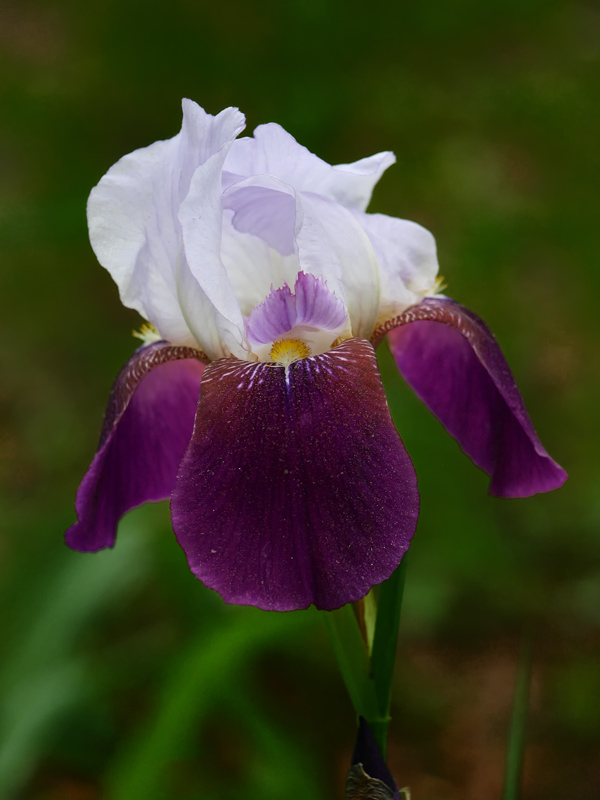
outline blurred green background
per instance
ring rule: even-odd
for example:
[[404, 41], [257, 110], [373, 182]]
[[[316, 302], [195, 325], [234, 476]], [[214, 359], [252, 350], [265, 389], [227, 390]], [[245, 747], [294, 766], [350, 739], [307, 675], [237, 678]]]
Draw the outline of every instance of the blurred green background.
[[524, 619], [534, 618], [537, 632], [524, 798], [584, 800], [600, 797], [600, 467], [598, 462], [600, 138], [600, 11], [591, 1], [525, 0], [403, 3], [320, 0], [208, 3], [177, 0], [166, 2], [2, 2], [0, 6], [0, 297], [0, 553], [2, 662], [0, 672], [0, 797], [33, 800], [255, 800], [340, 798], [354, 739], [354, 718], [317, 612], [280, 615], [226, 606], [192, 577], [171, 532], [166, 503], [134, 511], [122, 522], [117, 549], [92, 556], [71, 552], [63, 545], [62, 531], [74, 521], [73, 502], [78, 483], [94, 451], [111, 381], [134, 348], [138, 316], [122, 307], [110, 276], [98, 266], [86, 238], [85, 203], [90, 189], [121, 155], [179, 131], [181, 96], [193, 98], [212, 113], [235, 104], [247, 114], [249, 132], [261, 122], [277, 121], [313, 151], [334, 164], [393, 148], [399, 160], [377, 187], [371, 210], [416, 220], [435, 232], [448, 293], [479, 313], [497, 333], [545, 446], [571, 475], [563, 490], [530, 499], [501, 501], [487, 496], [487, 481], [395, 374], [383, 347], [381, 360], [393, 414], [418, 471], [423, 509], [411, 556], [395, 686], [389, 762], [400, 784], [411, 784], [414, 800], [485, 800], [499, 797], [519, 637]]

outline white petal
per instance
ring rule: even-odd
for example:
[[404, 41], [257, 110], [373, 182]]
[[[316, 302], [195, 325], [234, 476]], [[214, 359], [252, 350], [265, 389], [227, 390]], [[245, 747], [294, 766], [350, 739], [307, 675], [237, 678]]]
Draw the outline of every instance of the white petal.
[[286, 183], [269, 175], [261, 175], [242, 180], [230, 186], [223, 194], [224, 217], [221, 256], [243, 313], [249, 315], [253, 308], [264, 300], [273, 287], [280, 288], [285, 283], [293, 287], [300, 269], [297, 253], [297, 236], [303, 224], [304, 214], [298, 193]]
[[229, 152], [225, 165], [225, 173], [232, 173], [225, 179], [232, 183], [236, 176], [244, 177], [266, 174], [280, 178], [299, 191], [315, 193], [336, 201], [348, 208], [363, 210], [367, 207], [374, 187], [385, 169], [396, 161], [393, 153], [385, 152], [348, 164], [333, 166], [313, 154], [276, 123], [258, 126], [254, 133], [254, 138], [243, 138], [236, 141]]
[[[245, 325], [240, 306], [247, 307], [246, 299], [238, 300], [221, 255], [224, 234], [228, 235], [228, 219], [224, 221], [224, 204], [229, 196], [233, 202], [235, 186], [222, 195], [222, 169], [226, 152], [219, 152], [197, 169], [193, 176], [188, 194], [180, 209], [179, 216], [183, 232], [184, 245], [188, 264], [193, 275], [215, 309], [214, 319], [217, 329], [232, 354], [241, 358], [247, 358], [250, 349], [245, 339]], [[239, 212], [247, 224], [242, 225], [242, 233], [256, 225], [262, 230], [262, 219], [258, 203], [251, 203], [240, 208]], [[248, 181], [242, 187], [251, 191], [254, 186], [253, 181]], [[234, 216], [238, 210], [233, 203]]]
[[376, 257], [368, 237], [351, 211], [336, 203], [315, 195], [304, 194], [301, 199], [304, 213], [303, 225], [297, 236], [299, 266], [303, 271], [325, 279], [330, 290], [345, 303], [349, 315], [352, 335], [368, 339], [374, 330], [379, 306], [379, 277]]
[[223, 234], [221, 246], [221, 258], [225, 266], [237, 300], [244, 315], [248, 316], [254, 307], [261, 303], [269, 293], [272, 287], [279, 288], [285, 283], [293, 285], [299, 270], [299, 264], [295, 252], [288, 256], [283, 256], [258, 236], [236, 230], [232, 222], [233, 212], [225, 211], [223, 221]]
[[[170, 140], [158, 142], [127, 155], [114, 165], [91, 192], [88, 204], [88, 221], [92, 246], [100, 262], [111, 274], [118, 286], [123, 304], [136, 310], [157, 327], [163, 337], [176, 344], [191, 344], [218, 341], [216, 323], [202, 291], [189, 272], [182, 246], [181, 228], [177, 216], [179, 205], [187, 193], [193, 173], [199, 165], [228, 146], [243, 127], [244, 117], [237, 109], [227, 109], [214, 118], [190, 100], [183, 100], [184, 119], [181, 132]], [[199, 324], [208, 327], [205, 336], [199, 336]], [[184, 294], [184, 309], [180, 303]], [[184, 283], [187, 291], [180, 292]]]
[[373, 246], [379, 267], [381, 286], [380, 308], [377, 318], [377, 325], [403, 312], [408, 307], [421, 301], [427, 292], [434, 288], [439, 267], [437, 257], [435, 238], [429, 231], [417, 223], [380, 214], [369, 214], [355, 212], [355, 216], [366, 232]]
[[374, 188], [386, 169], [397, 161], [393, 152], [385, 151], [352, 163], [335, 165], [332, 169], [329, 192], [323, 192], [347, 207], [363, 211], [367, 208]]
[[[330, 291], [343, 301], [349, 314], [348, 333], [368, 338], [374, 329], [379, 303], [379, 288], [377, 262], [370, 241], [353, 214], [338, 203], [311, 193], [297, 192], [292, 186], [272, 176], [263, 174], [231, 185], [223, 194], [223, 203], [230, 210], [233, 228], [223, 239], [223, 251], [240, 304], [246, 314], [269, 293], [271, 286], [294, 285], [299, 270], [324, 279]], [[242, 272], [241, 262], [236, 271], [234, 251], [245, 243], [252, 248], [252, 257], [247, 267], [253, 277], [252, 282], [233, 276]], [[295, 238], [294, 249], [297, 257], [295, 261], [286, 256], [274, 258], [272, 245], [278, 243], [281, 252], [287, 253], [290, 248], [288, 239], [293, 233]], [[245, 192], [262, 190], [252, 206], [244, 204]], [[261, 286], [261, 294], [254, 293], [252, 285]], [[251, 233], [254, 239], [243, 239]], [[279, 196], [278, 211], [274, 213]], [[257, 243], [261, 239], [265, 242], [262, 246]], [[255, 302], [249, 302], [250, 295]]]
[[263, 239], [269, 246], [274, 248], [284, 256], [293, 254], [295, 250], [295, 240], [296, 234], [302, 223], [302, 210], [297, 201], [297, 194], [292, 186], [267, 174], [239, 181], [223, 192], [223, 207], [234, 212], [232, 222], [237, 231], [244, 233], [250, 233]]

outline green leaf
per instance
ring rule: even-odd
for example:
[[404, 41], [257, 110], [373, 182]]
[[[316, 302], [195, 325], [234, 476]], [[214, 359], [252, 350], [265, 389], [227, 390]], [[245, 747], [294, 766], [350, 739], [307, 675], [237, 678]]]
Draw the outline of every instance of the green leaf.
[[371, 667], [366, 645], [361, 633], [352, 605], [348, 604], [339, 609], [323, 613], [333, 650], [340, 668], [344, 682], [357, 715], [365, 717], [371, 725], [371, 720], [377, 720], [379, 716], [377, 697], [374, 684], [371, 678]]
[[520, 651], [515, 688], [506, 757], [504, 786], [502, 800], [518, 800], [521, 793], [521, 786], [522, 770], [526, 737], [526, 726], [528, 711], [531, 674], [533, 655], [533, 635], [530, 630], [526, 630], [523, 635]]
[[[365, 717], [385, 759], [388, 729], [390, 717], [391, 686], [396, 653], [407, 560], [405, 556], [399, 566], [388, 580], [382, 584], [379, 591], [372, 651], [369, 658], [370, 645], [364, 641], [353, 607], [349, 604], [333, 612], [323, 612], [331, 642], [343, 679], [357, 715]], [[369, 630], [372, 626], [372, 620], [364, 620], [369, 642]], [[374, 604], [369, 604], [364, 612], [372, 614]]]
[[109, 551], [92, 555], [75, 554], [65, 548], [56, 573], [39, 591], [22, 622], [23, 633], [9, 650], [0, 674], [0, 797], [5, 798], [13, 797], [24, 784], [46, 750], [58, 721], [66, 711], [81, 702], [87, 691], [89, 668], [84, 659], [73, 654], [80, 632], [101, 609], [123, 602], [123, 596], [137, 586], [148, 570], [148, 560], [144, 554], [144, 532], [137, 516], [123, 521], [123, 527], [130, 529], [121, 538], [119, 553]]
[[371, 660], [371, 670], [377, 701], [378, 710], [377, 721], [366, 718], [385, 758], [391, 698], [391, 688], [396, 652], [406, 572], [407, 556], [405, 555], [399, 566], [388, 580], [381, 585], [378, 602], [377, 615]]
[[279, 800], [284, 797], [288, 800], [325, 800], [325, 794], [322, 786], [324, 777], [319, 774], [314, 761], [294, 738], [295, 729], [293, 719], [284, 727], [275, 723], [260, 705], [254, 702], [249, 687], [241, 688], [238, 684], [225, 699], [234, 717], [234, 724], [245, 729], [249, 733], [254, 746], [251, 762], [244, 777], [243, 792], [242, 796], [247, 799], [256, 798], [263, 800]]
[[230, 690], [240, 669], [247, 668], [252, 652], [257, 652], [271, 641], [295, 633], [314, 622], [313, 612], [307, 611], [286, 613], [274, 612], [262, 612], [255, 609], [234, 607], [226, 611], [219, 626], [200, 634], [182, 655], [167, 678], [156, 708], [150, 719], [145, 721], [140, 731], [115, 765], [108, 781], [106, 796], [112, 800], [152, 800], [170, 796], [165, 780], [166, 769], [186, 748], [192, 731], [200, 726], [211, 708]]

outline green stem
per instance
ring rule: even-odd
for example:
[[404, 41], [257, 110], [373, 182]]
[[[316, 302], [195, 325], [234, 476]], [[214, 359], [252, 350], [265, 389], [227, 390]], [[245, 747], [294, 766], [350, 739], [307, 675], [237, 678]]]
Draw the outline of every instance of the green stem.
[[387, 744], [387, 734], [389, 723], [393, 672], [394, 668], [407, 564], [406, 555], [399, 566], [388, 580], [383, 583], [380, 590], [376, 623], [371, 660], [371, 672], [377, 697], [380, 723], [373, 732], [385, 759]]
[[366, 646], [360, 630], [352, 605], [348, 604], [332, 612], [324, 612], [324, 618], [334, 653], [336, 657], [347, 690], [357, 715], [369, 720], [378, 718], [378, 703], [374, 685], [370, 675], [370, 664]]
[[384, 757], [387, 749], [387, 734], [390, 718], [391, 689], [406, 569], [406, 555], [400, 565], [390, 578], [382, 584], [380, 589], [371, 656], [362, 635], [353, 608], [347, 605], [333, 612], [325, 612], [325, 620], [334, 652], [356, 713], [366, 719]]
[[533, 633], [527, 628], [522, 637], [509, 733], [509, 738], [506, 757], [504, 787], [501, 800], [518, 800], [521, 793], [521, 781], [526, 735], [526, 726], [533, 655]]

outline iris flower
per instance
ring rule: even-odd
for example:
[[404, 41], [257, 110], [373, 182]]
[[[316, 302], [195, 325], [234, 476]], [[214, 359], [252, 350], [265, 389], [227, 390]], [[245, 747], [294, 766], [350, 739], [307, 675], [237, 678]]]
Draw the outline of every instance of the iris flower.
[[119, 517], [141, 503], [170, 498], [173, 528], [194, 575], [230, 603], [249, 604], [265, 609], [334, 608], [358, 599], [391, 575], [407, 550], [417, 524], [419, 500], [415, 470], [390, 417], [374, 351], [385, 335], [401, 374], [474, 462], [491, 475], [490, 493], [501, 496], [525, 496], [559, 487], [567, 476], [540, 444], [508, 366], [492, 334], [477, 316], [441, 294], [434, 236], [415, 222], [365, 212], [375, 183], [396, 158], [388, 151], [348, 164], [331, 166], [299, 144], [277, 124], [261, 125], [250, 138], [239, 138], [245, 117], [233, 107], [211, 116], [190, 100], [184, 100], [182, 130], [173, 138], [139, 149], [118, 161], [91, 192], [88, 204], [90, 240], [99, 261], [117, 282], [122, 302], [149, 322], [140, 335], [145, 341], [120, 371], [111, 393], [97, 452], [76, 496], [77, 523], [65, 534], [70, 548], [90, 552], [114, 545]]

